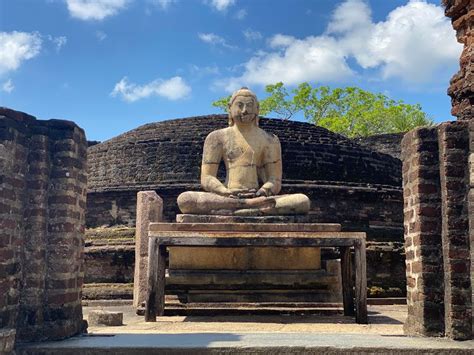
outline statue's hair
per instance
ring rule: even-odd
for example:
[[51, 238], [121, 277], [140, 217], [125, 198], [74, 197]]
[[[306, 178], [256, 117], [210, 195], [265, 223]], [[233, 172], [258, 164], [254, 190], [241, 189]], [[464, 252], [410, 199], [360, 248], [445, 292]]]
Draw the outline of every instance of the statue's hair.
[[[231, 97], [228, 104], [229, 110], [228, 118], [228, 122], [229, 126], [233, 126], [234, 124], [233, 118], [231, 117], [230, 108], [233, 103], [238, 96], [248, 96], [253, 98], [257, 105], [257, 109], [259, 109], [259, 102], [256, 96], [251, 90], [246, 87], [242, 87], [242, 88], [234, 92]], [[260, 125], [259, 124], [259, 117], [257, 112], [257, 116], [255, 122], [256, 126]]]

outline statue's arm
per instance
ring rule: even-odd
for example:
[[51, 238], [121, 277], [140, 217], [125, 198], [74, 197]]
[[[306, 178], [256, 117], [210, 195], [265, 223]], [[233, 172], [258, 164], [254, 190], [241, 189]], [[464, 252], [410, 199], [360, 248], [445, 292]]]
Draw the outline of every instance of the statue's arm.
[[204, 144], [201, 171], [201, 186], [206, 191], [215, 193], [221, 195], [230, 195], [230, 190], [225, 187], [217, 178], [218, 168], [223, 156], [223, 148], [222, 143], [218, 136], [217, 132], [213, 132], [207, 136]]
[[270, 143], [265, 150], [264, 154], [263, 167], [265, 171], [266, 181], [257, 192], [257, 196], [265, 195], [266, 196], [276, 195], [281, 191], [282, 171], [281, 150], [281, 146], [279, 140], [276, 136], [273, 136]]

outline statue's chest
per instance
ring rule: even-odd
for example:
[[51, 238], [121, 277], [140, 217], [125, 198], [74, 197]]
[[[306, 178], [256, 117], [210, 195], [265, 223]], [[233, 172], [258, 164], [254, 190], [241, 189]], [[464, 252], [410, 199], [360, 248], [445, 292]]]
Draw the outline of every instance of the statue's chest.
[[234, 139], [236, 140], [230, 140], [224, 147], [224, 158], [231, 163], [239, 161], [243, 163], [250, 164], [252, 163], [257, 164], [260, 162], [263, 151], [263, 145], [258, 142], [247, 142], [249, 141]]

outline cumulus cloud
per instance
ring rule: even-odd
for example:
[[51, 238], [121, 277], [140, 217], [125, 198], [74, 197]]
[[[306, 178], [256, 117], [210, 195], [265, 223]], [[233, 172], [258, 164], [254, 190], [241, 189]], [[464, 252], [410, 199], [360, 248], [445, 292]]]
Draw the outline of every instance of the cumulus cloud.
[[107, 17], [115, 15], [121, 10], [124, 9], [131, 0], [66, 0], [68, 10], [71, 16], [83, 20], [102, 20]]
[[7, 81], [2, 84], [2, 91], [9, 93], [10, 93], [14, 90], [14, 86], [12, 81], [13, 80], [9, 79]]
[[218, 35], [213, 33], [199, 33], [198, 36], [200, 40], [204, 42], [215, 46], [219, 45], [223, 47], [231, 49], [235, 49], [235, 46], [233, 46], [227, 43], [225, 39]]
[[250, 41], [254, 41], [259, 40], [263, 38], [262, 34], [260, 32], [251, 30], [252, 29], [246, 29], [248, 30], [244, 30], [243, 33], [245, 38]]
[[348, 59], [352, 58], [363, 69], [372, 69], [379, 73], [382, 79], [397, 78], [410, 83], [419, 84], [435, 81], [434, 75], [437, 71], [457, 62], [462, 48], [456, 41], [454, 32], [441, 6], [430, 4], [423, 0], [412, 0], [389, 13], [385, 20], [378, 22], [373, 21], [370, 7], [364, 0], [346, 0], [335, 9], [324, 34], [300, 39], [279, 33], [268, 40], [270, 51], [256, 55], [243, 64], [244, 71], [241, 76], [224, 79], [216, 84], [230, 91], [242, 85], [259, 84], [265, 85], [278, 81], [282, 81], [289, 85], [296, 84], [302, 81], [336, 82], [355, 75], [357, 69], [349, 66]]
[[207, 3], [212, 7], [218, 11], [222, 11], [220, 12], [226, 11], [228, 7], [229, 7], [235, 3], [235, 0], [208, 0]]
[[134, 102], [138, 100], [154, 96], [161, 97], [171, 100], [176, 100], [181, 99], [190, 94], [191, 89], [181, 77], [176, 76], [167, 80], [157, 79], [149, 83], [142, 85], [131, 83], [129, 83], [127, 77], [123, 77], [115, 86], [110, 95], [114, 97], [118, 96], [128, 102]]
[[34, 33], [20, 32], [15, 31], [11, 32], [0, 32], [0, 75], [4, 74], [4, 73], [18, 69], [22, 63], [26, 60], [32, 59], [40, 53], [42, 42], [41, 36], [37, 33], [33, 32]]

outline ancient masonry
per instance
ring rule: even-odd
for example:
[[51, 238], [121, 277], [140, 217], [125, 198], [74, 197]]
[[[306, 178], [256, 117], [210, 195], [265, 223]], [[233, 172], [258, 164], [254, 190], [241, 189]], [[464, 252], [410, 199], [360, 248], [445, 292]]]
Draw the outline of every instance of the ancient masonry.
[[7, 350], [16, 338], [16, 342], [64, 338], [81, 332], [83, 328], [81, 301], [81, 290], [83, 282], [83, 236], [85, 224], [86, 176], [86, 142], [83, 130], [71, 122], [59, 120], [42, 121], [21, 112], [0, 108], [0, 346]]
[[407, 289], [408, 317], [404, 327], [407, 334], [444, 335], [454, 339], [470, 339], [472, 334], [472, 285], [474, 246], [474, 192], [471, 188], [474, 180], [473, 160], [474, 144], [474, 96], [472, 84], [474, 77], [474, 54], [473, 45], [474, 3], [469, 0], [442, 1], [446, 7], [446, 15], [452, 18], [453, 26], [457, 33], [457, 40], [465, 45], [460, 59], [461, 69], [452, 79], [448, 92], [452, 99], [452, 113], [459, 118], [457, 122], [443, 123], [437, 127], [416, 129], [405, 136], [402, 143], [406, 263], [407, 263]]

